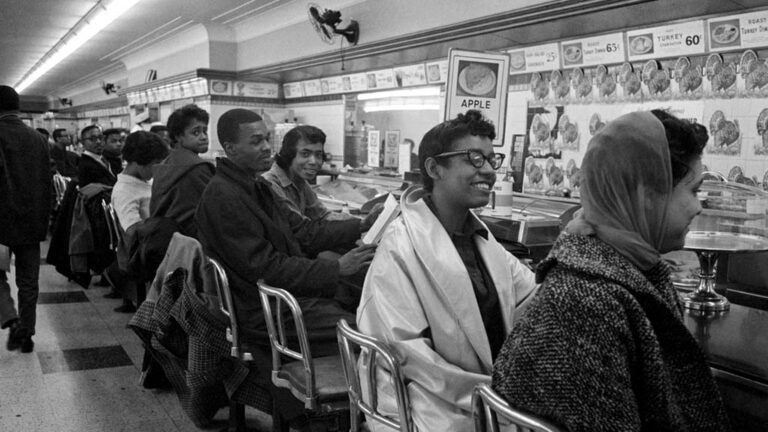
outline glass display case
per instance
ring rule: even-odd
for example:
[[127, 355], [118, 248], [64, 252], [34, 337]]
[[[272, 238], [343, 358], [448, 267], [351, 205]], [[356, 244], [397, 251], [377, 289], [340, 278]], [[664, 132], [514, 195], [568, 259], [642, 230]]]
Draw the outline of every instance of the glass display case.
[[703, 210], [691, 223], [690, 230], [686, 237], [685, 248], [697, 253], [700, 265], [698, 286], [694, 291], [683, 296], [684, 305], [690, 309], [705, 311], [723, 311], [729, 308], [728, 300], [715, 292], [715, 268], [721, 252], [736, 253], [758, 252], [768, 250], [768, 227], [766, 217], [768, 210], [768, 193], [760, 189], [742, 184], [715, 179], [704, 181], [700, 188], [699, 197]]

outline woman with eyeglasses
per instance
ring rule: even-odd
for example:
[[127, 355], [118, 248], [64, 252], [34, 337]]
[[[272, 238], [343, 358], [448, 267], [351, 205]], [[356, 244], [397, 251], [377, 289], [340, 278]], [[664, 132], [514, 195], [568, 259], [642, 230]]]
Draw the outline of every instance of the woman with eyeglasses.
[[[357, 318], [359, 330], [388, 344], [399, 355], [410, 398], [412, 418], [417, 429], [423, 431], [467, 431], [473, 429], [470, 401], [473, 387], [482, 382], [489, 383], [494, 360], [511, 328], [516, 307], [535, 292], [534, 274], [500, 245], [482, 221], [469, 210], [487, 205], [496, 179], [495, 170], [501, 167], [505, 155], [493, 152], [494, 127], [477, 111], [471, 111], [435, 126], [423, 137], [419, 149], [420, 168], [424, 179], [424, 187], [412, 187], [403, 194], [400, 204], [401, 216], [387, 228], [367, 274]], [[379, 376], [379, 406], [384, 413], [396, 414], [394, 398], [386, 376]], [[382, 428], [374, 423], [372, 430]]]

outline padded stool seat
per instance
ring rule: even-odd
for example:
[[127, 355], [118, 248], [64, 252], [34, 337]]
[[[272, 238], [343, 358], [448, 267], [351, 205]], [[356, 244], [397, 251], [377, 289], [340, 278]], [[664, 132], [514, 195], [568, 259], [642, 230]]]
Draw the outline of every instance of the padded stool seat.
[[[315, 386], [319, 403], [341, 401], [346, 401], [348, 397], [344, 373], [340, 356], [330, 356], [328, 357], [314, 358]], [[294, 361], [296, 362], [285, 363], [282, 368], [278, 373], [278, 377], [289, 381], [291, 385], [302, 393], [307, 395], [305, 370], [302, 361]]]

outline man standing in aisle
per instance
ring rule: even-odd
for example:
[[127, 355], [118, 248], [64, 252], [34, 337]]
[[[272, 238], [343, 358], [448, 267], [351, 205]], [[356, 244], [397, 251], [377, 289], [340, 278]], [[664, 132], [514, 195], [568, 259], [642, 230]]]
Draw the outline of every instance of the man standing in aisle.
[[40, 260], [40, 241], [45, 240], [50, 212], [52, 180], [50, 172], [48, 143], [42, 135], [22, 122], [19, 117], [19, 96], [11, 86], [0, 86], [0, 244], [7, 246], [15, 258], [15, 270], [18, 293], [18, 313], [14, 303], [5, 271], [0, 271], [0, 328], [10, 328], [7, 350], [21, 349], [24, 353], [32, 352], [34, 344], [31, 337], [35, 334], [36, 308], [39, 287], [38, 283]]

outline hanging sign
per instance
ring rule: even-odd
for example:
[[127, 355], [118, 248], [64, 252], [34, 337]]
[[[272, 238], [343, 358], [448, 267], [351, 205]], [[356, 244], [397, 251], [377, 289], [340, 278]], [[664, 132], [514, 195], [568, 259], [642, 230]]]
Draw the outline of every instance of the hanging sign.
[[510, 59], [508, 53], [493, 53], [479, 52], [451, 49], [449, 55], [449, 63], [448, 79], [446, 86], [446, 100], [444, 120], [452, 119], [468, 110], [473, 109], [479, 110], [495, 125], [497, 134], [493, 144], [499, 146], [503, 143], [508, 85]]
[[708, 21], [709, 47], [711, 51], [723, 51], [741, 48], [747, 48], [764, 47], [768, 45], [768, 11], [760, 11], [751, 13], [718, 18], [714, 18]]
[[547, 44], [519, 49], [515, 49], [508, 51], [510, 58], [510, 74], [518, 74], [530, 72], [550, 71], [562, 68], [560, 65], [559, 44], [555, 43]]
[[703, 54], [705, 53], [704, 32], [704, 21], [699, 20], [688, 22], [656, 27], [647, 29], [627, 31], [627, 43], [628, 57], [630, 61]]
[[303, 97], [303, 86], [301, 82], [296, 82], [292, 83], [287, 83], [283, 84], [284, 97], [287, 99]]
[[321, 83], [319, 79], [313, 80], [303, 81], [304, 91], [305, 96], [309, 97], [310, 96], [318, 96], [322, 94], [321, 89]]
[[575, 67], [590, 66], [604, 64], [616, 64], [625, 62], [625, 54], [623, 33], [615, 33], [563, 42], [561, 44], [561, 53], [564, 68]]
[[419, 65], [414, 65], [394, 68], [394, 71], [396, 79], [397, 87], [402, 87], [424, 85], [428, 84], [424, 64], [417, 64]]

